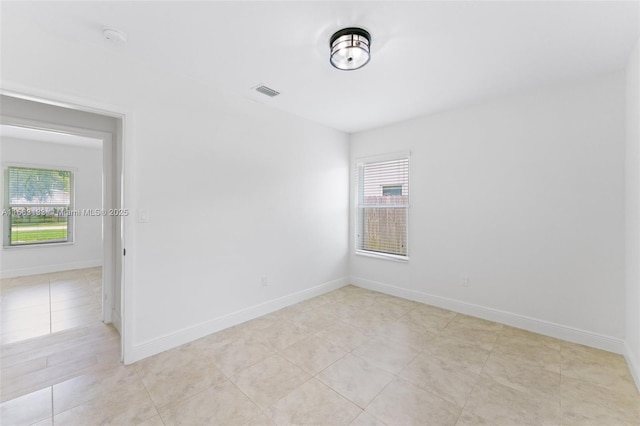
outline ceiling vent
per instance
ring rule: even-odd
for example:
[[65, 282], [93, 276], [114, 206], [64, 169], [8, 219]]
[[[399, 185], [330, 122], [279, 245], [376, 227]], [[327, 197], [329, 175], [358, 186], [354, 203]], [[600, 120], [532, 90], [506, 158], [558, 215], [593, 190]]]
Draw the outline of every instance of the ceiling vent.
[[261, 85], [257, 87], [256, 86], [255, 90], [261, 93], [270, 97], [274, 97], [280, 94], [279, 92], [268, 87], [263, 85]]

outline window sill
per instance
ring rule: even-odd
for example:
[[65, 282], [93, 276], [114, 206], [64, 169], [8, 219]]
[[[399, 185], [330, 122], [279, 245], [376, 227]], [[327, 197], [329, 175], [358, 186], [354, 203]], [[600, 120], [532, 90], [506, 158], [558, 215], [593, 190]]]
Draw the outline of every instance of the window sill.
[[398, 262], [403, 263], [409, 263], [409, 257], [407, 256], [393, 255], [360, 250], [355, 250], [355, 255], [366, 257], [376, 258], [386, 260]]
[[74, 242], [58, 242], [54, 243], [46, 243], [36, 244], [14, 245], [7, 245], [3, 246], [3, 249], [7, 249], [11, 250], [15, 249], [36, 248], [56, 247], [65, 246], [69, 246], [74, 245]]

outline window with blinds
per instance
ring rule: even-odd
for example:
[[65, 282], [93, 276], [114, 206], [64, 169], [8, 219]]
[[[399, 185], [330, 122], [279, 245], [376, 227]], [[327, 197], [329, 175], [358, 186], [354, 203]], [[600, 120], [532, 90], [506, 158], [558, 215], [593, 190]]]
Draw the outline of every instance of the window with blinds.
[[71, 171], [63, 170], [55, 170], [21, 167], [9, 167], [6, 171], [6, 192], [8, 200], [7, 207], [3, 213], [5, 217], [5, 245], [14, 246], [67, 242], [72, 241], [72, 217], [69, 213], [72, 207], [73, 181], [73, 175]]
[[409, 158], [407, 157], [382, 161], [370, 161], [364, 160], [355, 164], [355, 192], [356, 196], [355, 211], [355, 250], [360, 253], [387, 256], [407, 260], [408, 256], [408, 221], [409, 199]]

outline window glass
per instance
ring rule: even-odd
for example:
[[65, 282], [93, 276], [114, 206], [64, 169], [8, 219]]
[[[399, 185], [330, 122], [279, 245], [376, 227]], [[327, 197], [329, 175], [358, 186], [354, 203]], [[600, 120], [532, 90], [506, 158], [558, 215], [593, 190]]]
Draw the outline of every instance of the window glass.
[[395, 160], [371, 162], [363, 161], [356, 164], [356, 216], [355, 220], [356, 230], [356, 251], [407, 258], [408, 254], [407, 234], [408, 228], [409, 184], [409, 158], [401, 158]]
[[8, 177], [8, 205], [4, 215], [9, 217], [8, 222], [8, 245], [14, 246], [19, 245], [40, 244], [72, 241], [72, 231], [69, 210], [71, 210], [73, 177], [72, 172], [65, 170], [56, 170], [20, 167], [9, 167], [7, 171]]

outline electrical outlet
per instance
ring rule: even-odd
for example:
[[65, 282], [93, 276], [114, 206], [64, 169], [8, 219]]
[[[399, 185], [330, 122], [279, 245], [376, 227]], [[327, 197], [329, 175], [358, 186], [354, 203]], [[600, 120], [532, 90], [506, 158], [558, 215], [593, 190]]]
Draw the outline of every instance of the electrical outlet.
[[464, 276], [462, 279], [462, 287], [468, 288], [469, 286], [469, 280], [468, 276]]
[[267, 287], [268, 285], [268, 280], [267, 276], [262, 276], [261, 279], [261, 286], [263, 287]]

